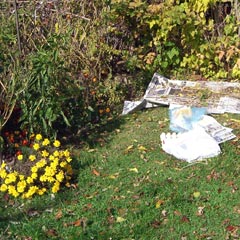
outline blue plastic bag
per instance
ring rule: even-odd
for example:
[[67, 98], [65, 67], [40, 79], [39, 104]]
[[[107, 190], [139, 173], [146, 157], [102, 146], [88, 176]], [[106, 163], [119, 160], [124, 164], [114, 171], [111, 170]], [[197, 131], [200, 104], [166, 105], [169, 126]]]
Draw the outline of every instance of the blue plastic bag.
[[188, 131], [193, 129], [193, 124], [197, 122], [203, 118], [203, 117], [207, 112], [207, 108], [202, 107], [200, 108], [196, 107], [192, 107], [175, 105], [170, 105], [169, 109], [170, 125], [170, 129], [173, 131], [178, 133]]

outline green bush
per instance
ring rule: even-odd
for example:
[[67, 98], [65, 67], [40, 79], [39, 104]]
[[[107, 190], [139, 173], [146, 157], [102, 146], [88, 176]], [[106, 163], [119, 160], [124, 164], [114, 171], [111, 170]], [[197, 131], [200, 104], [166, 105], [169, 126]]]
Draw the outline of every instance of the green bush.
[[[224, 2], [212, 0], [198, 1], [150, 1], [151, 3], [144, 1], [116, 1], [111, 1], [111, 12], [112, 18], [116, 21], [111, 23], [116, 28], [115, 32], [119, 31], [119, 23], [129, 36], [127, 41], [131, 41], [131, 50], [127, 52], [124, 58], [128, 66], [147, 71], [153, 72], [157, 71], [166, 75], [178, 75], [195, 74], [210, 78], [224, 78], [235, 79], [239, 77], [239, 44], [238, 28], [239, 23], [237, 19], [238, 10], [239, 6], [232, 4], [231, 13], [227, 14], [225, 11]], [[212, 9], [216, 12], [207, 18], [207, 13]]]

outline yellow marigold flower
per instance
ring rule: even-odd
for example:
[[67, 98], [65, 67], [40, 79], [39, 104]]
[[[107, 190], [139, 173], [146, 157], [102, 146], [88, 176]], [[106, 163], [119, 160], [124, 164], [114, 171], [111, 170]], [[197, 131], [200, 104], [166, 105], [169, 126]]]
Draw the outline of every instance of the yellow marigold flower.
[[21, 174], [20, 173], [19, 178], [21, 181], [24, 180], [25, 176]]
[[1, 169], [0, 172], [0, 178], [5, 179], [7, 175], [7, 171], [5, 169]]
[[47, 180], [47, 176], [45, 175], [41, 175], [43, 176], [40, 176], [39, 180], [42, 182], [46, 182]]
[[56, 166], [57, 166], [59, 162], [59, 158], [58, 157], [54, 158], [54, 159], [51, 164], [55, 165]]
[[59, 158], [62, 158], [64, 155], [63, 151], [59, 151]]
[[55, 150], [53, 154], [54, 157], [58, 157], [59, 155], [59, 151]]
[[45, 166], [47, 163], [45, 159], [42, 159], [38, 162], [37, 162], [36, 166], [37, 168], [41, 168]]
[[40, 147], [41, 146], [37, 143], [36, 143], [33, 145], [33, 149], [37, 151]]
[[45, 150], [43, 150], [41, 154], [43, 158], [44, 157], [48, 157], [49, 156], [49, 152], [48, 152]]
[[33, 180], [37, 178], [38, 174], [37, 176], [37, 173], [33, 173], [32, 172], [31, 177]]
[[55, 140], [53, 144], [55, 147], [60, 147], [61, 143], [59, 142], [61, 141]]
[[23, 161], [23, 155], [21, 154], [17, 156], [17, 159], [21, 161], [22, 159]]
[[71, 159], [73, 158], [69, 157], [65, 159], [67, 160], [66, 161], [69, 163], [73, 160]]
[[55, 171], [56, 171], [58, 164], [59, 163], [55, 161], [50, 164], [50, 168], [54, 170]]
[[11, 194], [16, 198], [20, 195], [17, 191], [15, 191]]
[[4, 162], [2, 162], [0, 169], [5, 169], [6, 165], [6, 163]]
[[63, 169], [67, 164], [67, 162], [64, 161], [60, 163], [60, 165]]
[[55, 178], [53, 177], [47, 177], [47, 181], [51, 183], [55, 181]]
[[29, 160], [32, 161], [36, 160], [36, 156], [34, 155], [29, 155]]
[[5, 180], [5, 184], [7, 184], [12, 183], [16, 181], [16, 174], [14, 173], [9, 173], [6, 178]]
[[52, 168], [48, 166], [45, 168], [45, 175], [50, 177], [55, 175], [55, 169]]
[[56, 181], [53, 186], [52, 189], [52, 193], [55, 193], [59, 191], [60, 187], [60, 183], [57, 181]]
[[29, 198], [33, 195], [38, 191], [38, 187], [36, 186], [31, 186], [26, 194], [26, 197]]
[[35, 138], [38, 142], [39, 141], [42, 139], [42, 135], [41, 134], [37, 134]]
[[57, 174], [56, 175], [56, 179], [60, 182], [62, 182], [64, 178], [64, 174], [63, 171], [61, 171]]
[[2, 184], [0, 188], [0, 192], [4, 192], [7, 191], [8, 188], [6, 184]]
[[46, 146], [50, 144], [50, 143], [49, 139], [45, 138], [42, 143], [43, 146]]
[[53, 161], [55, 158], [53, 155], [50, 155], [49, 158], [49, 160]]
[[26, 181], [22, 181], [18, 182], [17, 186], [17, 190], [19, 193], [23, 193], [25, 189], [27, 184], [26, 185]]
[[18, 195], [20, 194], [16, 191], [15, 186], [10, 185], [9, 187], [8, 185], [8, 193], [13, 196], [16, 197], [20, 196]]
[[48, 190], [45, 188], [41, 188], [43, 189], [40, 189], [37, 191], [38, 195], [42, 195]]
[[31, 169], [31, 170], [32, 173], [36, 173], [38, 171], [38, 167], [37, 166], [33, 166]]
[[70, 154], [69, 150], [66, 150], [63, 152], [65, 157], [69, 157], [70, 155]]
[[29, 177], [27, 177], [26, 182], [29, 184], [33, 183], [33, 177], [32, 179], [29, 175]]
[[8, 192], [10, 193], [15, 190], [15, 186], [11, 185], [9, 185], [8, 188]]

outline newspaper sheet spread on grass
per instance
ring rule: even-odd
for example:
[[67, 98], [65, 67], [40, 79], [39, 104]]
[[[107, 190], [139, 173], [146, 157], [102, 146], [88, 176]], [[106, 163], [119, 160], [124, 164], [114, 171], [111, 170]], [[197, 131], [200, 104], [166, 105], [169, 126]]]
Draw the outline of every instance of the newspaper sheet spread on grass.
[[[170, 80], [156, 73], [155, 73], [142, 99], [138, 101], [124, 101], [123, 115], [145, 108], [161, 106], [170, 106], [169, 111], [179, 111], [176, 116], [180, 119], [172, 118], [170, 120], [170, 129], [173, 122], [181, 124], [177, 126], [180, 129], [186, 126], [182, 125], [192, 123], [192, 128], [187, 129], [179, 135], [167, 133], [168, 134], [162, 133], [161, 138], [162, 146], [165, 151], [180, 159], [190, 162], [198, 160], [203, 158], [217, 156], [220, 152], [219, 144], [237, 137], [232, 132], [231, 128], [224, 127], [213, 118], [206, 115], [212, 113], [221, 114], [226, 112], [229, 113], [240, 113], [240, 84], [236, 82], [188, 81], [176, 80]], [[206, 108], [206, 114], [202, 113], [201, 119], [195, 122], [193, 120], [195, 108]], [[194, 149], [193, 142], [197, 143]], [[201, 139], [204, 141], [199, 145]], [[199, 147], [201, 144], [202, 148]]]
[[175, 104], [187, 106], [202, 107], [206, 107], [209, 113], [240, 113], [240, 83], [234, 82], [224, 82], [202, 81], [172, 80], [155, 73], [142, 99], [138, 101], [125, 101], [122, 114], [127, 114], [135, 111], [140, 109]]

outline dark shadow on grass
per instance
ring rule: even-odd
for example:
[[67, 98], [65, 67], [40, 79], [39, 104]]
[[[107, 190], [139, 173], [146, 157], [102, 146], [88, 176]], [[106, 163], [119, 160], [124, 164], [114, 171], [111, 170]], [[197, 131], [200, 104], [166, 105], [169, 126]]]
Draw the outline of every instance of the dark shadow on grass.
[[62, 209], [62, 205], [66, 206], [73, 203], [75, 204], [79, 201], [79, 197], [76, 193], [80, 190], [72, 188], [64, 188], [59, 192], [52, 197], [51, 194], [46, 195], [42, 196], [35, 196], [32, 200], [28, 201], [20, 200], [11, 198], [8, 200], [4, 201], [3, 198], [0, 202], [1, 205], [0, 210], [0, 239], [2, 239], [1, 233], [8, 231], [12, 232], [11, 226], [15, 226], [19, 229], [23, 224], [27, 223], [31, 224], [31, 222], [38, 221], [38, 218], [42, 218], [42, 214], [46, 216], [57, 213], [57, 209]]
[[112, 137], [111, 134], [123, 124], [125, 123], [125, 118], [120, 115], [113, 118], [105, 120], [104, 122], [95, 124], [90, 124], [90, 125], [78, 130], [77, 133], [73, 133], [67, 134], [66, 135], [62, 137], [62, 141], [63, 145], [69, 145], [69, 143], [74, 147], [78, 149], [88, 145], [89, 148], [93, 148], [111, 141]]

